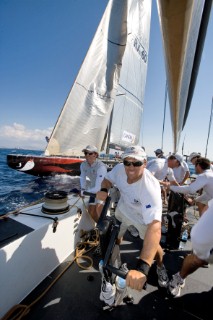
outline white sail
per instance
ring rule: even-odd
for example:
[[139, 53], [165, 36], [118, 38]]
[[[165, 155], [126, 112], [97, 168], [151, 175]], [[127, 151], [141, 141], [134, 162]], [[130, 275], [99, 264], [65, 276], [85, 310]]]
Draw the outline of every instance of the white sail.
[[[137, 143], [140, 131], [141, 117], [143, 106], [143, 100], [146, 72], [149, 38], [150, 19], [151, 11], [151, 0], [110, 0], [95, 35], [81, 68], [63, 108], [51, 136], [47, 147], [45, 151], [45, 155], [57, 155], [78, 156], [82, 154], [82, 150], [87, 144], [96, 145], [100, 151], [103, 142], [113, 106], [114, 106], [114, 113], [111, 138], [113, 142], [124, 144], [128, 143], [128, 135], [134, 136]], [[120, 72], [122, 66], [122, 72], [120, 78]]]
[[144, 97], [147, 69], [149, 45], [151, 10], [151, 1], [131, 1], [128, 13], [128, 33], [126, 49], [123, 57], [122, 66], [118, 89], [113, 110], [113, 118], [111, 130], [110, 143], [117, 144], [125, 147], [134, 144], [138, 144], [139, 142], [142, 120], [144, 101]]

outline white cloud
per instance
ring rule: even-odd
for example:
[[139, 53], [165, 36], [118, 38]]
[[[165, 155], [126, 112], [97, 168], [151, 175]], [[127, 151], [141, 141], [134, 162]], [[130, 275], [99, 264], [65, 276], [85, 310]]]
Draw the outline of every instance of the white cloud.
[[13, 125], [5, 125], [1, 127], [0, 126], [0, 131], [1, 143], [0, 147], [11, 148], [17, 148], [15, 147], [30, 149], [36, 149], [41, 150], [45, 148], [46, 144], [45, 137], [50, 135], [53, 129], [54, 128], [42, 129], [36, 129], [32, 130], [27, 128], [23, 125], [18, 123], [13, 123]]

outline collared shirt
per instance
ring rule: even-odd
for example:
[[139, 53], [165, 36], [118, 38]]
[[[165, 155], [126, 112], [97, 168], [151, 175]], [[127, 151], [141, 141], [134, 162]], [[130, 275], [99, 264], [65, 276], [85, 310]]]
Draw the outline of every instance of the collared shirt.
[[94, 193], [98, 192], [101, 188], [101, 184], [107, 172], [107, 168], [105, 164], [101, 161], [99, 159], [95, 159], [97, 160], [91, 165], [86, 161], [82, 162], [80, 168], [81, 173], [80, 176], [80, 181], [81, 189], [83, 189], [89, 192]]
[[182, 161], [181, 165], [175, 168], [173, 168], [173, 172], [176, 180], [178, 183], [181, 183], [183, 180], [187, 172], [189, 172], [189, 168], [187, 163], [184, 161]]
[[119, 189], [120, 193], [120, 198], [118, 204], [118, 208], [124, 216], [128, 217], [128, 219], [138, 223], [147, 225], [154, 220], [162, 221], [162, 210], [161, 191], [159, 182], [155, 178], [147, 169], [145, 169], [141, 178], [137, 182], [129, 184], [127, 181], [127, 177], [125, 169], [123, 164], [118, 164], [104, 177], [108, 180]]

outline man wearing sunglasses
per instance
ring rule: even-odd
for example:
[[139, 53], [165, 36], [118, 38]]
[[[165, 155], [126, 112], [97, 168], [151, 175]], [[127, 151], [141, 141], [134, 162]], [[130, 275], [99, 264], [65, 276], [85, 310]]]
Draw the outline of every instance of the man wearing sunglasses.
[[[99, 189], [100, 191], [101, 184], [107, 172], [107, 168], [105, 164], [97, 158], [98, 156], [98, 151], [96, 147], [94, 146], [88, 145], [81, 151], [85, 153], [84, 154], [86, 159], [85, 161], [81, 163], [80, 170], [81, 171], [80, 178], [81, 195], [83, 196], [83, 193], [85, 190], [92, 193], [96, 193]], [[99, 217], [97, 214], [95, 204], [95, 199], [94, 197], [90, 197], [89, 202], [88, 211], [91, 216], [95, 222], [97, 222]]]
[[109, 189], [114, 185], [120, 190], [120, 198], [115, 213], [116, 218], [121, 222], [118, 238], [118, 243], [120, 243], [124, 234], [129, 226], [132, 225], [138, 229], [140, 237], [143, 239], [143, 246], [137, 263], [135, 263], [135, 269], [129, 271], [126, 279], [127, 285], [136, 290], [142, 290], [147, 278], [149, 271], [154, 259], [156, 259], [157, 265], [158, 282], [161, 287], [167, 287], [168, 279], [167, 273], [163, 261], [163, 251], [160, 245], [162, 211], [161, 192], [159, 183], [156, 179], [146, 168], [146, 154], [140, 146], [133, 146], [126, 149], [122, 155], [123, 163], [116, 165], [105, 177], [101, 185], [101, 191], [96, 194], [97, 204], [96, 208], [98, 212], [102, 209], [103, 204], [107, 197]]

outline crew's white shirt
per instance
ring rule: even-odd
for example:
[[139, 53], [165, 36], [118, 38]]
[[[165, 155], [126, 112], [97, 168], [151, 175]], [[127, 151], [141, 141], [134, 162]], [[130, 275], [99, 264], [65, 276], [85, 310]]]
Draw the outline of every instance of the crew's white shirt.
[[120, 193], [120, 198], [118, 204], [118, 208], [122, 213], [125, 216], [130, 220], [137, 223], [146, 225], [150, 223], [154, 220], [162, 221], [162, 205], [160, 184], [152, 174], [145, 168], [141, 179], [134, 183], [130, 184], [127, 181], [127, 177], [123, 163], [117, 165], [104, 177], [108, 180], [119, 189]]
[[82, 162], [80, 168], [81, 173], [80, 176], [80, 182], [81, 190], [85, 190], [92, 193], [96, 193], [100, 190], [101, 186], [101, 184], [107, 172], [107, 168], [105, 164], [101, 161], [99, 159], [95, 159], [97, 160], [91, 165], [86, 161]]
[[159, 158], [157, 159], [155, 159], [148, 161], [146, 168], [159, 180], [163, 180], [166, 178], [170, 181], [175, 181], [175, 177], [172, 169], [168, 167], [168, 163], [167, 159]]
[[176, 180], [178, 183], [181, 183], [183, 180], [187, 172], [189, 172], [189, 168], [187, 163], [184, 161], [182, 161], [181, 165], [178, 167], [173, 168], [173, 172]]
[[213, 231], [212, 233], [213, 227], [213, 199], [208, 202], [208, 207], [207, 211], [205, 211], [199, 219], [198, 221], [193, 227], [191, 231], [191, 240], [193, 252], [201, 259], [207, 261], [208, 261], [210, 256], [211, 256], [211, 261], [209, 262], [213, 263]]
[[[203, 190], [205, 197], [205, 201], [208, 201], [213, 198], [213, 172], [209, 169], [207, 170], [206, 170], [202, 173], [198, 175], [195, 181], [188, 185], [180, 186], [170, 186], [170, 190], [172, 190], [172, 191], [184, 194], [192, 193], [192, 194], [197, 192], [198, 190], [203, 189]], [[199, 198], [203, 196], [201, 194], [201, 196]]]

